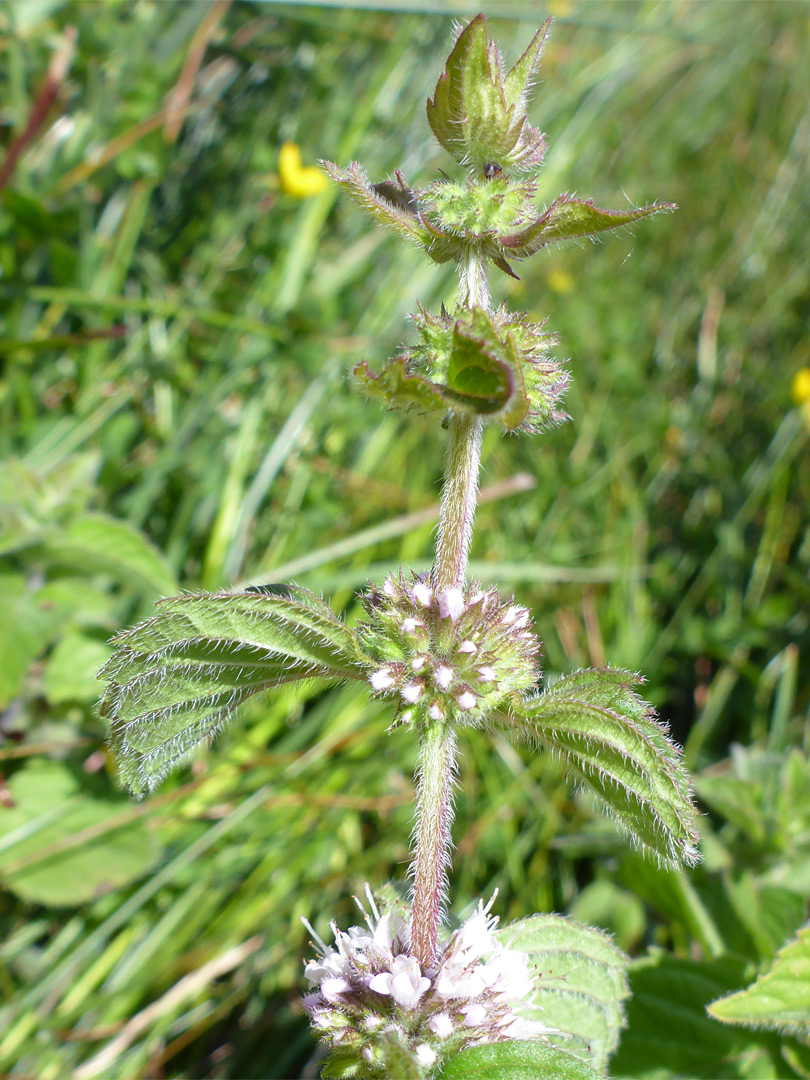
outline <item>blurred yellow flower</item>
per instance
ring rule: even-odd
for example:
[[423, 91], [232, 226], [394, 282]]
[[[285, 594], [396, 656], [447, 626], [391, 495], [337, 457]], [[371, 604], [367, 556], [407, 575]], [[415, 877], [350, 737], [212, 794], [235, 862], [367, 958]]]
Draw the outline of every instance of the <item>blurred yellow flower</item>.
[[567, 270], [559, 268], [552, 268], [545, 276], [548, 287], [554, 292], [562, 294], [568, 294], [574, 291], [575, 285], [574, 277]]
[[279, 152], [278, 167], [279, 181], [282, 191], [297, 198], [303, 198], [317, 194], [324, 190], [328, 183], [327, 177], [319, 168], [312, 166], [303, 166], [299, 146], [292, 142], [286, 142], [281, 145]]
[[810, 400], [810, 368], [805, 367], [798, 370], [794, 376], [791, 386], [791, 395], [793, 400], [796, 405], [801, 405]]
[[570, 14], [573, 6], [570, 0], [549, 0], [546, 6], [548, 13], [553, 16], [563, 18]]

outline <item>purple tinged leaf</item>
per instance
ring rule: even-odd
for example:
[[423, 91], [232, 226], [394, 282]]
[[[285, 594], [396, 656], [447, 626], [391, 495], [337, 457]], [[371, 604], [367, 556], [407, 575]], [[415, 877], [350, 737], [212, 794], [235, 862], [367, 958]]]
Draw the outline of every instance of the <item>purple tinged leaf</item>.
[[461, 31], [437, 84], [432, 99], [427, 102], [427, 118], [437, 140], [460, 164], [483, 171], [492, 165], [524, 172], [540, 164], [545, 146], [542, 136], [529, 125], [525, 113], [525, 102], [548, 25], [544, 24], [520, 60], [504, 79], [501, 57], [496, 45], [487, 38], [484, 18], [480, 14]]
[[360, 205], [379, 222], [418, 244], [424, 245], [430, 242], [430, 237], [417, 216], [414, 194], [407, 186], [401, 174], [397, 173], [397, 183], [386, 181], [376, 185], [371, 184], [360, 164], [353, 162], [343, 169], [331, 162], [322, 160], [321, 164], [331, 179], [337, 183]]
[[503, 81], [504, 96], [508, 106], [513, 106], [519, 111], [525, 108], [526, 99], [531, 91], [534, 78], [542, 50], [544, 46], [552, 20], [548, 18], [540, 27], [524, 53], [509, 72]]
[[511, 235], [499, 237], [499, 241], [507, 257], [526, 258], [550, 243], [589, 235], [626, 225], [642, 218], [663, 212], [671, 212], [678, 208], [673, 203], [659, 203], [624, 211], [610, 211], [596, 208], [592, 200], [579, 200], [564, 194], [557, 198], [542, 215], [526, 227]]
[[352, 373], [363, 388], [372, 396], [383, 399], [390, 407], [403, 410], [414, 409], [427, 413], [432, 412], [446, 413], [448, 406], [442, 392], [443, 388], [420, 375], [409, 371], [407, 357], [400, 356], [385, 366], [378, 375], [373, 374], [365, 361], [356, 366]]

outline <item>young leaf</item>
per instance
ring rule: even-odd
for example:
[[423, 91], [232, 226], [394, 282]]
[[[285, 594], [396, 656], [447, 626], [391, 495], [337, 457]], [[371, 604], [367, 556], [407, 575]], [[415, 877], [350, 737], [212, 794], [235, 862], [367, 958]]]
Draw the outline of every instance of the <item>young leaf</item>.
[[526, 100], [551, 19], [545, 21], [523, 55], [504, 79], [500, 52], [487, 37], [483, 14], [479, 15], [468, 24], [459, 35], [436, 86], [433, 99], [427, 101], [427, 119], [437, 140], [459, 163], [480, 169], [489, 164], [516, 170], [534, 169], [541, 163], [545, 146], [543, 138], [528, 122], [525, 111]]
[[712, 1002], [707, 1008], [710, 1016], [729, 1024], [736, 1024], [758, 1029], [768, 1029], [796, 1035], [805, 1040], [810, 1039], [810, 922], [798, 931], [796, 938], [785, 945], [777, 954], [768, 970], [761, 974], [754, 983], [742, 990]]
[[397, 172], [397, 183], [387, 181], [373, 185], [359, 164], [353, 161], [344, 170], [330, 161], [321, 161], [322, 166], [330, 177], [334, 181], [379, 223], [395, 231], [423, 247], [440, 263], [453, 256], [449, 253], [444, 257], [431, 251], [435, 243], [434, 238], [422, 220], [418, 210], [415, 196], [404, 180], [401, 173]]
[[382, 399], [389, 407], [404, 410], [415, 409], [423, 413], [433, 412], [443, 414], [447, 412], [448, 404], [443, 395], [443, 387], [432, 382], [417, 373], [409, 371], [407, 357], [401, 356], [391, 361], [376, 375], [371, 372], [366, 362], [362, 362], [354, 368], [352, 373], [364, 390], [371, 396]]
[[624, 211], [610, 211], [596, 208], [592, 200], [578, 200], [563, 194], [557, 198], [543, 214], [515, 233], [498, 237], [505, 257], [525, 259], [550, 243], [594, 234], [629, 224], [639, 219], [663, 212], [671, 212], [678, 208], [674, 204], [668, 203], [653, 204]]
[[587, 1064], [566, 1052], [537, 1041], [521, 1041], [513, 1040], [470, 1047], [451, 1057], [436, 1076], [436, 1080], [599, 1080], [599, 1075]]
[[640, 846], [666, 863], [681, 861], [690, 865], [698, 862], [696, 812], [690, 797], [688, 778], [680, 758], [680, 749], [669, 739], [666, 728], [656, 720], [653, 709], [633, 691], [643, 680], [637, 675], [614, 669], [582, 670], [566, 676], [540, 694], [523, 702], [517, 714], [503, 719], [514, 731], [551, 749], [578, 772]]
[[615, 1050], [624, 1020], [623, 1003], [628, 993], [625, 971], [628, 959], [613, 945], [607, 934], [577, 924], [559, 915], [534, 915], [495, 932], [505, 945], [528, 954], [534, 979], [535, 990], [530, 1000], [531, 1016], [560, 1031], [561, 1046], [600, 1071], [606, 1067], [608, 1057]]
[[156, 785], [175, 763], [201, 742], [210, 740], [237, 706], [248, 697], [271, 686], [315, 676], [331, 679], [362, 678], [362, 655], [353, 633], [337, 618], [325, 602], [302, 588], [287, 588], [285, 594], [225, 593], [182, 596], [161, 602], [157, 615], [114, 639], [116, 650], [99, 676], [109, 682], [100, 710], [110, 721], [110, 744], [119, 762], [122, 779], [139, 796]]

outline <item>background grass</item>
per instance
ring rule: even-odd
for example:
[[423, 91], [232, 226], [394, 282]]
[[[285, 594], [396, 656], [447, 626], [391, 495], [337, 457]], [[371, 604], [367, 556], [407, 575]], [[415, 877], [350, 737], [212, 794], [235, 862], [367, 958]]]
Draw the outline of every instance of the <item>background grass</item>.
[[[385, 735], [390, 715], [356, 690], [277, 692], [246, 708], [217, 744], [140, 806], [119, 791], [93, 706], [109, 634], [148, 613], [160, 592], [294, 577], [352, 615], [356, 590], [391, 567], [429, 565], [444, 437], [428, 420], [383, 413], [354, 393], [344, 373], [356, 359], [385, 360], [408, 335], [407, 312], [453, 298], [452, 276], [374, 228], [332, 188], [301, 201], [279, 191], [275, 167], [281, 141], [296, 140], [306, 161], [360, 159], [375, 178], [399, 168], [416, 184], [453, 167], [428, 132], [423, 105], [446, 56], [452, 14], [475, 14], [450, 3], [304, 4], [11, 1], [0, 11], [2, 123], [7, 154], [25, 128], [53, 55], [75, 26], [76, 53], [45, 120], [21, 151], [0, 199], [0, 503], [0, 1067], [15, 1077], [282, 1077], [317, 1074], [299, 997], [306, 914], [319, 930], [352, 917], [351, 891], [405, 874], [415, 747], [409, 732]], [[792, 375], [809, 362], [810, 6], [801, 3], [553, 2], [555, 23], [532, 113], [549, 139], [542, 197], [573, 190], [606, 206], [671, 199], [680, 213], [603, 241], [543, 253], [494, 286], [510, 306], [550, 320], [574, 374], [569, 425], [538, 439], [486, 436], [484, 481], [496, 496], [480, 507], [472, 569], [533, 607], [549, 674], [603, 661], [645, 672], [649, 694], [685, 745], [704, 805], [704, 867], [690, 876], [643, 864], [551, 761], [473, 736], [463, 744], [452, 893], [456, 913], [498, 886], [501, 919], [554, 909], [609, 928], [632, 954], [672, 958], [665, 994], [681, 989], [700, 1035], [681, 1039], [644, 960], [616, 1075], [801, 1076], [801, 1049], [704, 1020], [700, 1002], [745, 982], [809, 914], [810, 472], [807, 419], [789, 398]], [[507, 57], [515, 57], [544, 12], [536, 3], [483, 4]]]

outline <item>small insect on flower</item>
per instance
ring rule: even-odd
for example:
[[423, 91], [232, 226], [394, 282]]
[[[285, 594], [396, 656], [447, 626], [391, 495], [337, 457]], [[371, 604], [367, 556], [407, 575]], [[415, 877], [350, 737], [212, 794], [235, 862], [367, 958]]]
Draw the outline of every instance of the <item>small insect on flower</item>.
[[327, 186], [328, 182], [326, 175], [318, 168], [314, 166], [303, 166], [300, 149], [296, 143], [286, 141], [279, 149], [278, 170], [280, 187], [284, 193], [300, 199], [318, 194]]

